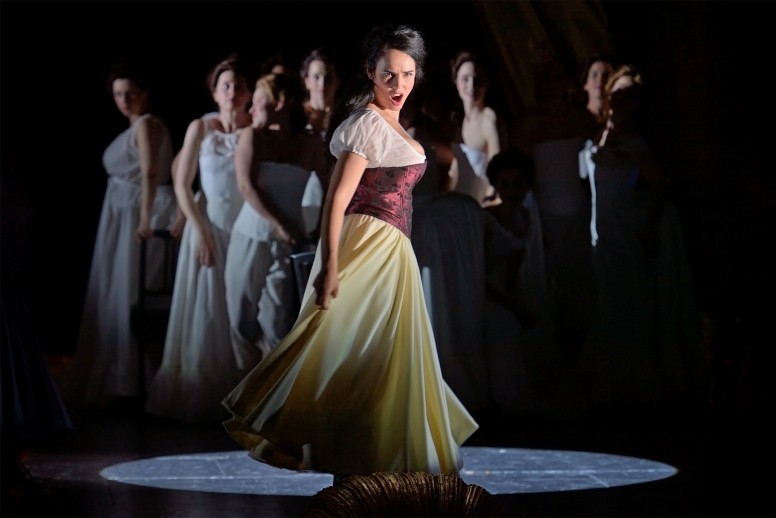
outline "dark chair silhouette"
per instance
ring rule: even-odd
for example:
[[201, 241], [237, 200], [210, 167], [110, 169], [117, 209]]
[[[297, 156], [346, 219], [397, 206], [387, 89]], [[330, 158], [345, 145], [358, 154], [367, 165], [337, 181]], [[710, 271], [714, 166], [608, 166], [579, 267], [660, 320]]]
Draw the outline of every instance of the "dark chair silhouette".
[[294, 275], [293, 277], [297, 296], [295, 303], [296, 312], [300, 309], [304, 294], [315, 256], [315, 251], [302, 251], [292, 254], [290, 257]]
[[[178, 248], [169, 231], [165, 229], [156, 229], [152, 240], [142, 240], [140, 247], [139, 275], [138, 284], [138, 298], [131, 311], [131, 329], [137, 340], [138, 346], [138, 384], [141, 397], [145, 396], [147, 373], [149, 369], [149, 356], [155, 355], [159, 357], [159, 362], [151, 362], [151, 369], [161, 361], [161, 356], [169, 318], [177, 261], [177, 254]], [[149, 288], [148, 277], [147, 255], [150, 243], [159, 239], [163, 248], [163, 261], [160, 279], [156, 286]]]

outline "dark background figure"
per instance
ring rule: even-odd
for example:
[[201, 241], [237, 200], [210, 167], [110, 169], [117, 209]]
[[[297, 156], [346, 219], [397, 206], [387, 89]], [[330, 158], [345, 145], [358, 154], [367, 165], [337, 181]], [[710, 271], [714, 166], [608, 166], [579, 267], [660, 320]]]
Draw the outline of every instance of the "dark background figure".
[[12, 177], [8, 179], [4, 176], [0, 185], [0, 222], [2, 226], [2, 263], [0, 315], [0, 420], [0, 451], [2, 462], [3, 507], [14, 505], [16, 499], [23, 500], [30, 490], [29, 475], [21, 462], [27, 450], [41, 446], [55, 444], [72, 429], [71, 419], [46, 362], [36, 320], [30, 310], [31, 293], [28, 287], [35, 273], [28, 268], [34, 237], [41, 223], [41, 212], [30, 203], [31, 198]]
[[709, 389], [708, 356], [701, 338], [699, 317], [694, 298], [680, 222], [673, 202], [666, 193], [668, 182], [655, 162], [641, 131], [640, 119], [645, 109], [641, 101], [646, 88], [640, 72], [631, 65], [623, 65], [613, 71], [605, 86], [606, 124], [594, 141], [588, 141], [580, 156], [580, 167], [590, 182], [592, 212], [590, 228], [593, 257], [596, 302], [591, 332], [581, 352], [581, 362], [590, 374], [588, 383], [595, 405], [622, 404], [634, 408], [645, 402], [649, 406], [658, 401], [694, 399]]

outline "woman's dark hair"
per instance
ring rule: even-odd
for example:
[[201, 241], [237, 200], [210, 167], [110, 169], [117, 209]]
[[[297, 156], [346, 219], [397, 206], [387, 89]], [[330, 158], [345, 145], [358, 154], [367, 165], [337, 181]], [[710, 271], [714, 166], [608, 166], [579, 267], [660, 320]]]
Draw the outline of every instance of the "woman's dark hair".
[[113, 94], [113, 82], [118, 79], [126, 79], [131, 81], [141, 90], [146, 91], [150, 91], [151, 87], [149, 76], [143, 65], [137, 61], [129, 58], [120, 58], [112, 64], [107, 74], [106, 85], [109, 92]]
[[372, 73], [376, 69], [378, 60], [389, 50], [394, 49], [407, 54], [415, 61], [415, 82], [416, 86], [422, 79], [426, 55], [425, 41], [419, 31], [408, 25], [385, 24], [374, 28], [366, 35], [363, 44], [363, 67], [355, 74], [349, 77], [344, 89], [344, 93], [335, 106], [325, 140], [328, 145], [334, 131], [348, 116], [356, 110], [365, 107], [374, 97], [373, 83], [368, 77], [368, 73]]
[[284, 52], [276, 52], [262, 61], [259, 70], [259, 74], [264, 75], [277, 72], [274, 71], [275, 67], [282, 67], [285, 74], [295, 75], [294, 69], [291, 65], [291, 61]]
[[208, 75], [207, 84], [211, 92], [215, 91], [221, 74], [227, 71], [232, 71], [236, 76], [245, 80], [248, 88], [255, 82], [255, 71], [253, 67], [237, 53], [232, 53], [213, 67]]
[[480, 78], [481, 81], [489, 81], [490, 71], [489, 63], [485, 59], [483, 55], [473, 50], [462, 50], [456, 54], [456, 56], [450, 61], [451, 77], [454, 84], [457, 79], [457, 75], [459, 70], [463, 64], [469, 62], [473, 63], [475, 69], [481, 77]]
[[325, 65], [336, 73], [336, 69], [334, 61], [330, 57], [323, 48], [316, 48], [308, 53], [303, 60], [299, 71], [299, 75], [302, 80], [306, 78], [309, 72], [309, 68], [312, 62], [318, 60], [324, 63]]
[[615, 65], [614, 57], [605, 52], [597, 52], [585, 58], [585, 61], [580, 65], [578, 73], [578, 87], [581, 88], [586, 84], [590, 69], [594, 63], [598, 62], [609, 63], [614, 69]]

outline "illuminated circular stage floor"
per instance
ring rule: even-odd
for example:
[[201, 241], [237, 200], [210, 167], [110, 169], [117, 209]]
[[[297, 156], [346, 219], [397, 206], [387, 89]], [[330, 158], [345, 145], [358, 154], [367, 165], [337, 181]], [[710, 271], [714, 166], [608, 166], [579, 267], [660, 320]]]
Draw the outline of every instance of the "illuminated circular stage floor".
[[[603, 453], [575, 451], [488, 447], [463, 447], [464, 468], [460, 475], [466, 483], [479, 485], [492, 494], [539, 493], [615, 487], [649, 482], [673, 476], [678, 470], [672, 466], [651, 460]], [[311, 496], [332, 484], [332, 476], [328, 474], [297, 472], [275, 468], [251, 459], [244, 450], [154, 457], [114, 464], [101, 470], [100, 475], [108, 480], [135, 485], [169, 489], [221, 493], [298, 496]]]

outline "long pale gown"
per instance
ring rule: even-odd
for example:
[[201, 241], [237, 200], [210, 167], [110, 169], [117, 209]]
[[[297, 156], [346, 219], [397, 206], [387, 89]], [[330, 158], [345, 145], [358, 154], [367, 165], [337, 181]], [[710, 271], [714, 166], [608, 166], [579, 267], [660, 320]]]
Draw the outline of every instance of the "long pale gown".
[[425, 159], [373, 109], [356, 110], [335, 132], [330, 148], [336, 157], [346, 150], [366, 157], [368, 166], [347, 209], [339, 249], [339, 293], [326, 311], [316, 304], [316, 292], [311, 284], [321, 269], [321, 252], [318, 248], [298, 318], [290, 333], [222, 402], [234, 416], [224, 424], [229, 434], [256, 459], [286, 469], [319, 471], [344, 475], [365, 474], [379, 471], [457, 473], [463, 464], [458, 448], [478, 427], [442, 377], [435, 342], [424, 298], [418, 264], [409, 238], [412, 208], [411, 190], [424, 173]]
[[220, 420], [225, 417], [220, 401], [224, 393], [234, 386], [247, 371], [239, 368], [236, 361], [236, 354], [230, 342], [230, 329], [226, 306], [224, 273], [226, 253], [232, 226], [243, 203], [236, 184], [234, 158], [239, 132], [225, 133], [214, 127], [215, 118], [209, 117], [205, 119], [206, 133], [200, 147], [199, 170], [201, 187], [206, 199], [206, 221], [209, 225], [216, 245], [216, 258], [214, 266], [202, 267], [196, 257], [197, 233], [187, 221], [181, 240], [169, 320], [161, 365], [149, 388], [146, 411], [152, 414], [184, 421], [207, 421]]
[[[89, 405], [105, 401], [116, 396], [137, 396], [140, 392], [138, 370], [139, 359], [137, 342], [130, 325], [131, 308], [138, 300], [140, 247], [135, 235], [140, 215], [142, 173], [136, 136], [139, 123], [151, 115], [147, 114], [137, 118], [132, 125], [116, 137], [104, 151], [103, 163], [108, 179], [93, 252], [86, 294], [75, 353], [59, 381], [63, 397], [68, 403]], [[160, 173], [153, 208], [151, 224], [154, 229], [166, 229], [174, 219], [176, 208], [175, 196], [170, 182], [173, 148], [168, 129], [164, 125], [161, 146], [159, 151]], [[150, 287], [157, 282], [163, 266], [163, 251], [158, 241], [150, 241], [147, 259], [148, 282]]]

